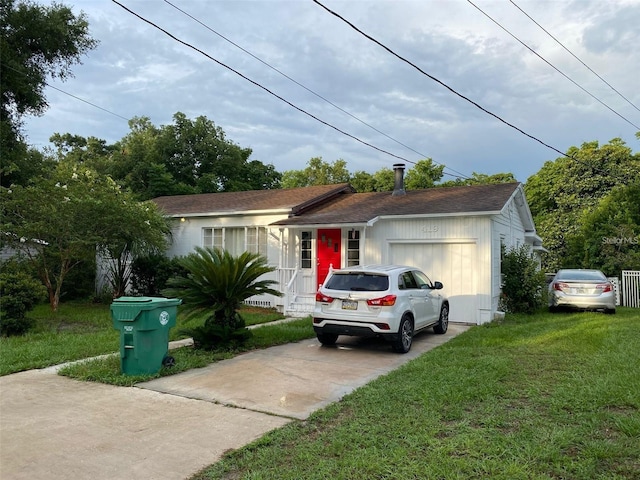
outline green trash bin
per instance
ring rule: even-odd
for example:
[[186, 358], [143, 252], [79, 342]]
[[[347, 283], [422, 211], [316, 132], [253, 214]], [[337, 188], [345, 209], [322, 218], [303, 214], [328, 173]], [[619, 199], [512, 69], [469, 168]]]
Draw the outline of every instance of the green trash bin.
[[156, 374], [163, 365], [173, 365], [173, 358], [168, 355], [168, 347], [169, 329], [176, 325], [177, 307], [182, 303], [182, 299], [172, 299], [156, 297], [120, 297], [112, 302], [110, 309], [114, 328], [120, 331], [120, 346], [121, 368], [122, 373], [130, 375], [149, 374]]

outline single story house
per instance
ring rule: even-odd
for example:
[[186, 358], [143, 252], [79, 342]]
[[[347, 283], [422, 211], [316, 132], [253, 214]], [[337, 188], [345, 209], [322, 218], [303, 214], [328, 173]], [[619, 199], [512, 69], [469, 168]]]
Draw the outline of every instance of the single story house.
[[517, 247], [526, 243], [534, 253], [543, 249], [520, 183], [435, 188], [404, 191], [404, 164], [395, 165], [395, 188], [393, 192], [356, 193], [349, 183], [290, 189], [218, 193], [162, 197], [153, 199], [167, 215], [176, 219], [168, 256], [187, 255], [197, 246], [225, 248], [235, 254], [247, 250], [262, 253], [276, 270], [272, 275], [284, 297], [252, 298], [250, 304], [277, 308], [286, 315], [305, 316], [312, 311], [317, 289], [330, 270], [361, 264], [403, 264], [419, 267], [433, 280], [444, 283], [443, 293], [450, 298], [450, 321], [474, 324], [490, 322], [498, 313], [501, 287], [501, 246]]

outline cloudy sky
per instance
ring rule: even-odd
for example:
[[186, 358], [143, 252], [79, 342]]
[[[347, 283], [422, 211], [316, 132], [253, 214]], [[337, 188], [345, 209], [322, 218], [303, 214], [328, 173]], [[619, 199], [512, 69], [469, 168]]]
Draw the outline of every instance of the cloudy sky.
[[[277, 171], [304, 168], [311, 157], [321, 157], [328, 162], [344, 159], [350, 172], [371, 172], [403, 161], [407, 166], [427, 156], [446, 166], [444, 180], [479, 173], [511, 172], [522, 182], [560, 154], [497, 120], [399, 59], [311, 0], [119, 0], [121, 4], [209, 56], [183, 45], [109, 0], [62, 0], [88, 17], [91, 35], [101, 43], [73, 69], [76, 77], [63, 82], [52, 81], [46, 92], [50, 107], [42, 117], [28, 119], [24, 126], [29, 143], [42, 149], [54, 132], [102, 138], [111, 144], [129, 133], [127, 118], [147, 116], [155, 126], [170, 124], [176, 111], [193, 118], [204, 115], [224, 130], [229, 140], [254, 151], [251, 159], [274, 165]], [[524, 132], [561, 151], [594, 139], [602, 143], [619, 136], [635, 151], [640, 150], [635, 134], [640, 128], [640, 0], [472, 0], [349, 0], [321, 0], [322, 4], [428, 74]], [[614, 88], [617, 93], [564, 49], [563, 45]], [[373, 146], [379, 151], [339, 132], [336, 128]], [[288, 104], [283, 99], [321, 120], [324, 124]], [[69, 96], [85, 99], [103, 110]]]

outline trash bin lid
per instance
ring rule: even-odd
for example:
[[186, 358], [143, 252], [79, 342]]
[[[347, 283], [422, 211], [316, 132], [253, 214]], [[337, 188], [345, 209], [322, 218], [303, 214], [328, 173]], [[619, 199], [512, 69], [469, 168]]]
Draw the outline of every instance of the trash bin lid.
[[142, 296], [138, 297], [124, 296], [113, 300], [112, 305], [129, 306], [138, 306], [143, 309], [148, 309], [163, 306], [176, 306], [182, 303], [182, 299], [158, 297], [150, 297]]
[[142, 296], [138, 297], [128, 296], [124, 296], [113, 300], [113, 303], [149, 303], [159, 298], [157, 297], [146, 297]]

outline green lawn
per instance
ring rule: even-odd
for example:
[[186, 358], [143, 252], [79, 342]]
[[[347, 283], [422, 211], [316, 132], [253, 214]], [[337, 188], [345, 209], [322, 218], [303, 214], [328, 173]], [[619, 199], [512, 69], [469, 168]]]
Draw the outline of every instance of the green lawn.
[[[0, 375], [4, 375], [30, 369], [41, 368], [119, 351], [119, 332], [113, 328], [109, 305], [85, 303], [62, 303], [56, 313], [50, 311], [49, 305], [40, 305], [27, 315], [36, 320], [35, 328], [24, 336], [8, 337], [0, 337]], [[248, 325], [253, 325], [283, 318], [282, 315], [272, 310], [247, 307], [240, 312]], [[181, 339], [180, 329], [202, 322], [202, 318], [185, 319], [178, 308], [177, 326], [170, 330], [170, 340]], [[314, 333], [310, 329], [309, 336]]]
[[345, 397], [342, 401], [314, 414], [308, 421], [292, 423], [265, 436], [249, 446], [227, 454], [222, 461], [202, 471], [192, 480], [213, 479], [518, 479], [640, 479], [640, 310], [620, 308], [615, 316], [595, 313], [538, 314], [533, 316], [508, 316], [503, 322], [475, 328]]
[[[504, 321], [474, 328], [358, 390], [302, 422], [295, 422], [272, 432], [244, 448], [228, 453], [223, 460], [195, 475], [192, 480], [215, 479], [512, 479], [640, 479], [640, 310], [620, 308], [615, 316], [592, 313], [538, 314], [531, 316], [508, 315]], [[117, 351], [118, 333], [111, 324], [108, 306], [64, 304], [55, 316], [42, 307], [32, 313], [38, 321], [36, 330], [23, 337], [0, 339], [0, 370], [1, 374], [46, 366]], [[84, 379], [127, 385], [150, 378], [125, 377], [118, 373], [118, 356], [67, 367], [65, 374]], [[283, 325], [266, 326], [256, 330], [248, 348], [259, 348], [314, 336], [308, 318]], [[186, 348], [173, 351], [179, 365], [162, 376], [238, 354], [234, 351], [202, 354]], [[274, 319], [272, 313], [260, 310], [245, 316], [250, 324]], [[178, 327], [171, 330], [172, 340], [186, 323], [178, 315]]]

